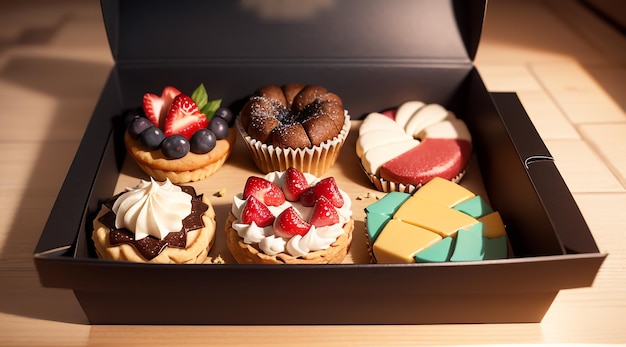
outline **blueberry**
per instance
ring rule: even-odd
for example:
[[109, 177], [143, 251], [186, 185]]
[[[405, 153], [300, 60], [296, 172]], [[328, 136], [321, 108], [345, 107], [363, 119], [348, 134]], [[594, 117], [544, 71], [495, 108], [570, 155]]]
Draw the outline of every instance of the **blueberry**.
[[191, 136], [190, 141], [190, 148], [191, 152], [198, 154], [202, 154], [210, 152], [216, 145], [217, 138], [214, 133], [210, 130], [205, 128], [197, 131]]
[[231, 110], [229, 108], [225, 107], [219, 107], [216, 111], [214, 115], [214, 117], [219, 117], [225, 120], [229, 125], [229, 126], [233, 124], [234, 120], [233, 114]]
[[161, 150], [163, 154], [166, 158], [173, 159], [178, 159], [184, 157], [188, 153], [190, 149], [190, 145], [188, 140], [184, 136], [179, 134], [176, 134], [169, 137], [165, 138], [161, 144]]
[[139, 117], [145, 117], [145, 113], [141, 107], [137, 107], [139, 108], [132, 108], [125, 111], [122, 114], [124, 118], [125, 123], [124, 123], [126, 127], [134, 120]]
[[134, 113], [126, 113], [124, 116], [124, 123], [126, 128], [128, 128], [129, 125], [138, 118], [143, 117], [138, 114]]
[[140, 135], [140, 141], [144, 147], [145, 147], [149, 150], [154, 150], [158, 149], [165, 138], [163, 131], [159, 128], [153, 126], [143, 131]]
[[213, 117], [210, 122], [208, 128], [210, 130], [215, 134], [217, 140], [223, 139], [227, 137], [228, 136], [229, 128], [228, 124], [226, 120], [220, 117]]
[[130, 122], [127, 128], [128, 131], [131, 137], [136, 138], [138, 138], [142, 132], [149, 128], [153, 126], [152, 122], [146, 118], [144, 117], [137, 117]]

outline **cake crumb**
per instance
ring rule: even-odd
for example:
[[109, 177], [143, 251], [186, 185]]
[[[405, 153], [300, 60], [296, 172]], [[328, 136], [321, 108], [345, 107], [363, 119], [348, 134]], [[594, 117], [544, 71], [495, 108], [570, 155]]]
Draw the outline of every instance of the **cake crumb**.
[[225, 264], [225, 262], [221, 256], [222, 255], [217, 255], [217, 257], [213, 258], [209, 257], [208, 260], [209, 263], [214, 264]]
[[225, 196], [226, 192], [226, 188], [223, 188], [221, 189], [217, 192], [213, 194], [213, 195], [217, 197], [221, 197]]
[[356, 200], [361, 200], [373, 198], [377, 200], [378, 200], [381, 198], [377, 195], [379, 194], [374, 194], [370, 192], [366, 192], [366, 193], [359, 194], [356, 198]]

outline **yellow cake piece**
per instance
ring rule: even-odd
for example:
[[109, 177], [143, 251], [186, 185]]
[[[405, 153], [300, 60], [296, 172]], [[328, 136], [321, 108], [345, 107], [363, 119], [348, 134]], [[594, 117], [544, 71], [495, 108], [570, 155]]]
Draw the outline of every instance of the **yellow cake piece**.
[[477, 220], [483, 223], [483, 236], [490, 239], [500, 237], [506, 235], [505, 227], [500, 215], [499, 212], [495, 211]]
[[468, 200], [474, 197], [476, 195], [462, 186], [448, 180], [439, 177], [435, 177], [415, 192], [413, 196], [417, 197], [444, 205], [448, 207], [451, 207]]
[[434, 203], [431, 201], [414, 196], [410, 198], [398, 209], [393, 218], [433, 231], [443, 237], [454, 236], [459, 229], [465, 229], [479, 222], [478, 220], [468, 215], [450, 208], [444, 205]]
[[377, 263], [414, 263], [416, 254], [442, 240], [442, 237], [435, 233], [417, 226], [405, 223], [398, 220], [391, 219], [383, 229], [374, 243], [373, 250]]

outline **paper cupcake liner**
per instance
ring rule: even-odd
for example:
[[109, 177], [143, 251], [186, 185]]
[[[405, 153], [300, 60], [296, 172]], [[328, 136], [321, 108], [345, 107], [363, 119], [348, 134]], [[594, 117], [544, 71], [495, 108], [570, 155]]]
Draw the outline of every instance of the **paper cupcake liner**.
[[[391, 191], [403, 192], [411, 194], [420, 188], [423, 184], [414, 185], [412, 184], [405, 184], [397, 182], [389, 181], [374, 174], [370, 173], [361, 165], [361, 167], [368, 177], [371, 182], [376, 188], [378, 190], [382, 192], [393, 192]], [[463, 169], [457, 176], [450, 180], [455, 183], [459, 183], [465, 173], [467, 169]]]
[[366, 247], [369, 257], [369, 263], [373, 264], [377, 263], [373, 252], [373, 242], [371, 241], [367, 226], [367, 213], [364, 219], [365, 228], [364, 228], [366, 243]]
[[351, 126], [350, 117], [346, 111], [344, 124], [338, 135], [334, 138], [326, 141], [319, 145], [308, 148], [282, 148], [264, 143], [251, 137], [242, 126], [238, 117], [236, 121], [236, 125], [250, 152], [256, 165], [262, 172], [267, 173], [274, 171], [285, 171], [290, 167], [294, 167], [303, 172], [307, 172], [319, 177], [328, 171], [334, 164], [347, 137]]

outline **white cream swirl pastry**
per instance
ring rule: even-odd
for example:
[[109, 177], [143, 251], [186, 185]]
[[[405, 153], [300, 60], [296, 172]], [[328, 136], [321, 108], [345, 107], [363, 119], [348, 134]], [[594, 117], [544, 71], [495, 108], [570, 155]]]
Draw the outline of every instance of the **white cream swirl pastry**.
[[130, 188], [116, 200], [112, 208], [116, 215], [115, 224], [116, 228], [126, 228], [135, 234], [135, 240], [140, 240], [150, 235], [161, 240], [171, 232], [179, 232], [183, 226], [182, 220], [191, 213], [192, 205], [190, 195], [182, 191], [180, 187], [173, 184], [168, 179], [161, 185], [151, 178], [150, 182], [142, 180], [135, 188]]

